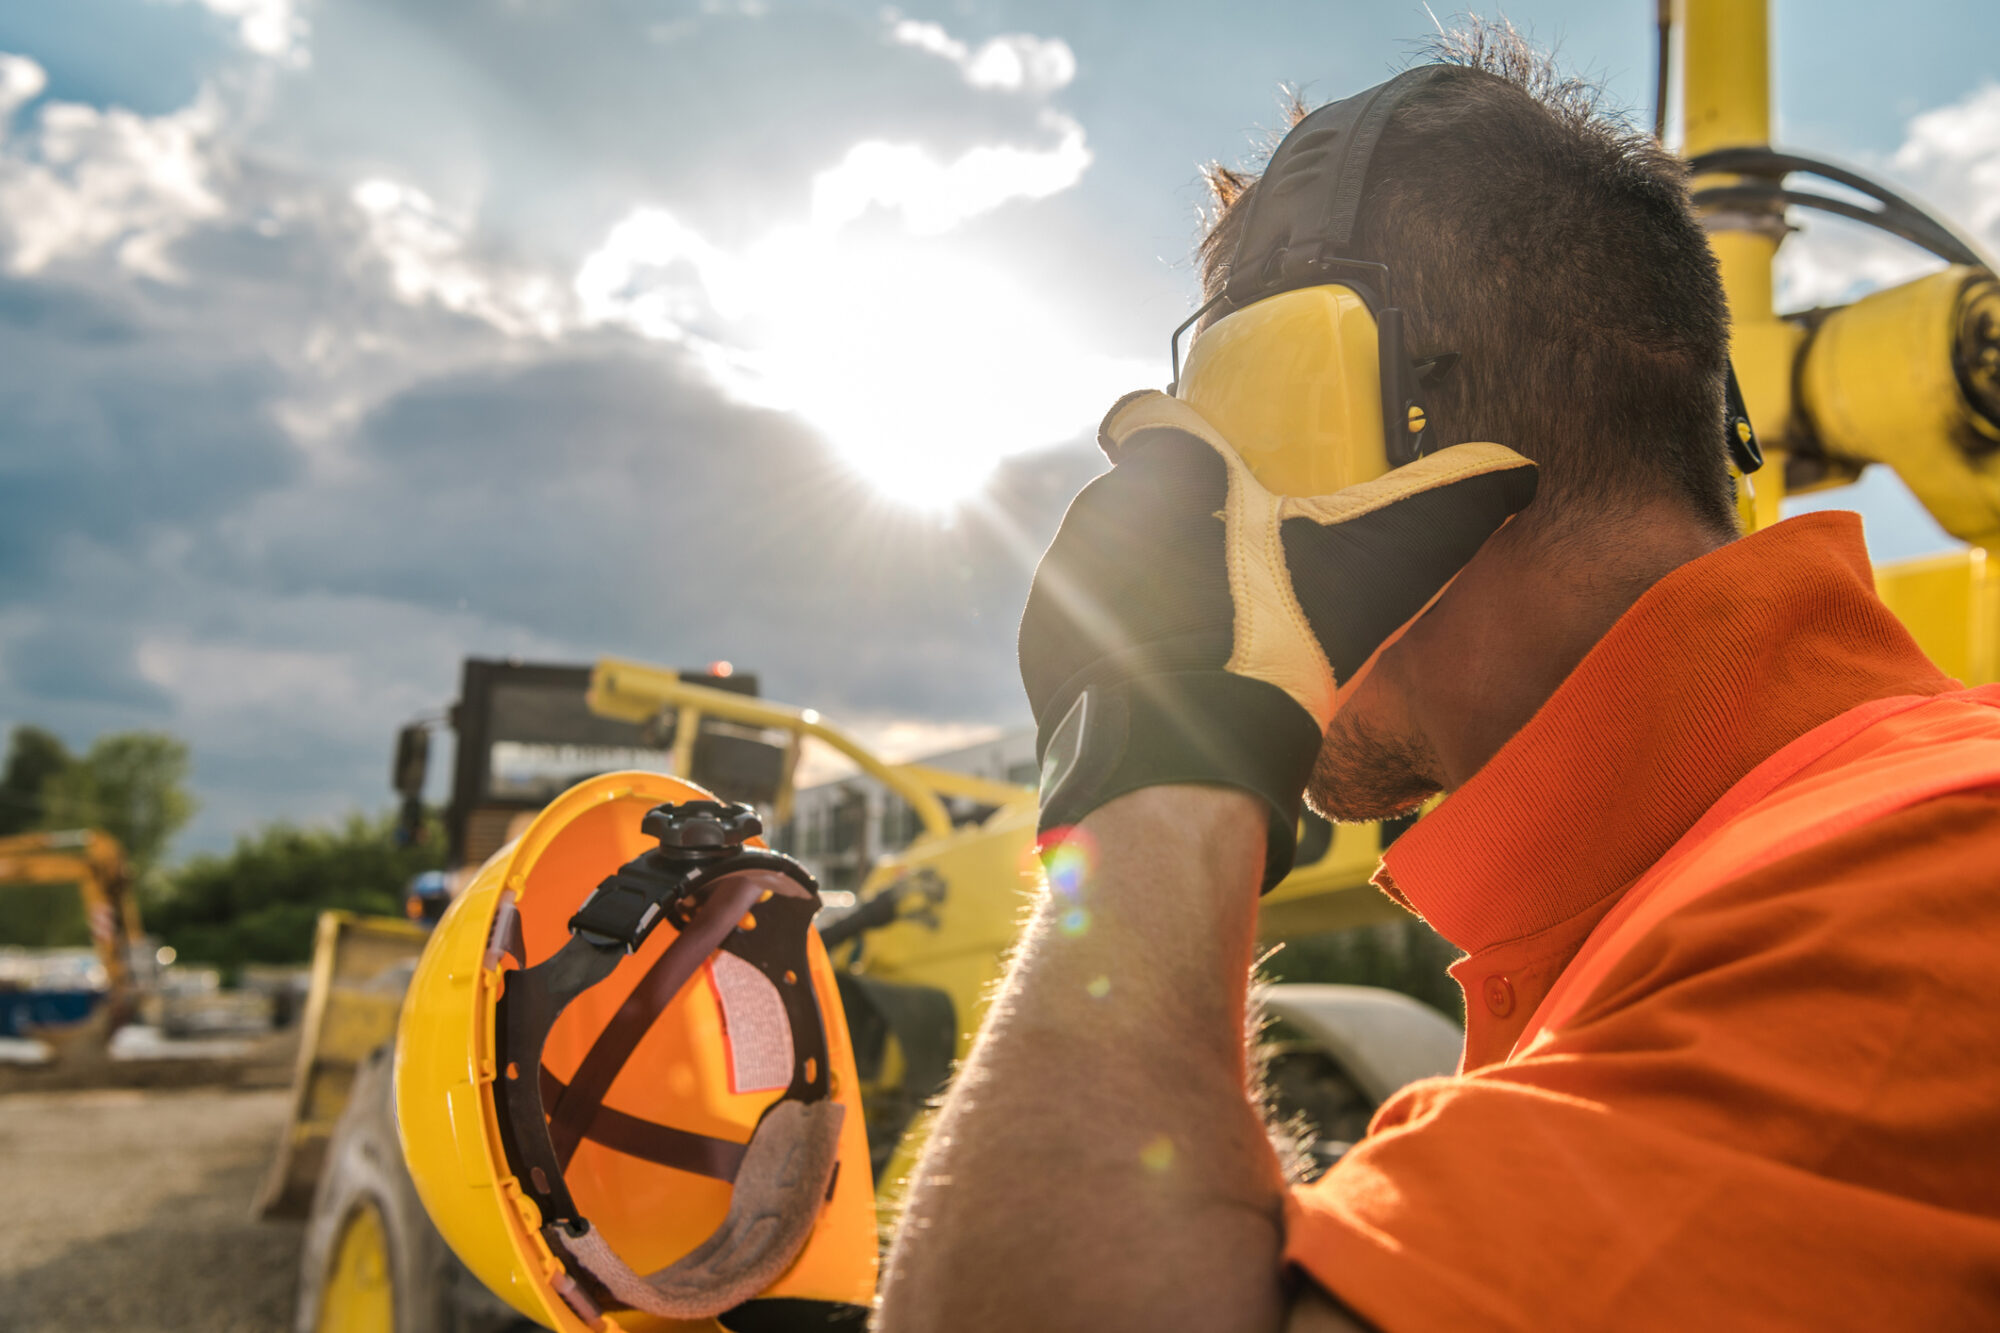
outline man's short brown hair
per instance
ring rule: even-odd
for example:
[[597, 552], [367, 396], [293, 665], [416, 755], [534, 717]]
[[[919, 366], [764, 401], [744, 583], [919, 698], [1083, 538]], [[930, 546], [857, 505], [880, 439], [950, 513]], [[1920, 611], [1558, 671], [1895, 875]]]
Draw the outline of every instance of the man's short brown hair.
[[[1567, 532], [1589, 516], [1663, 497], [1678, 499], [1708, 526], [1734, 534], [1735, 513], [1722, 426], [1728, 312], [1714, 256], [1691, 209], [1684, 165], [1649, 136], [1601, 112], [1595, 86], [1563, 77], [1508, 24], [1476, 22], [1429, 45], [1432, 59], [1500, 76], [1443, 79], [1399, 109], [1375, 152], [1355, 230], [1353, 256], [1389, 265], [1414, 355], [1459, 352], [1459, 365], [1426, 398], [1440, 446], [1482, 439], [1512, 446], [1541, 465], [1541, 496], [1522, 520], [1547, 533]], [[1206, 173], [1221, 212], [1199, 250], [1206, 297], [1220, 293], [1256, 178], [1218, 165]]]

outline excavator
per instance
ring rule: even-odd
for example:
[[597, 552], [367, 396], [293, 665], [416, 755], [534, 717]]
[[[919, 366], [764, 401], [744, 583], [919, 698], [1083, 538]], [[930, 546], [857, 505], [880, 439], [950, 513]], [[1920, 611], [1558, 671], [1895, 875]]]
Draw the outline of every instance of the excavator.
[[[1679, 78], [1682, 144], [1733, 307], [1732, 356], [1768, 460], [1738, 497], [1746, 531], [1776, 523], [1785, 496], [1852, 482], [1869, 466], [1889, 467], [1963, 548], [1878, 569], [1878, 591], [1940, 667], [1970, 685], [2000, 681], [2000, 285], [1991, 260], [1945, 221], [1852, 169], [1771, 144], [1769, 13], [1765, 0], [1662, 0], [1658, 13], [1662, 109], [1670, 79]], [[880, 1209], [888, 1214], [924, 1131], [924, 1112], [976, 1031], [1032, 885], [1035, 796], [1030, 789], [919, 765], [888, 763], [813, 712], [770, 703], [706, 675], [611, 658], [571, 673], [570, 723], [614, 726], [628, 767], [660, 768], [760, 806], [781, 829], [801, 748], [809, 740], [831, 747], [908, 807], [919, 832], [871, 868], [851, 905], [816, 923], [836, 964], [859, 1077]], [[423, 931], [407, 922], [323, 921], [292, 1125], [262, 1206], [309, 1216], [296, 1327], [303, 1333], [431, 1329], [473, 1333], [526, 1327], [460, 1267], [430, 1227], [398, 1157], [384, 1050]], [[1372, 1108], [1407, 1081], [1454, 1067], [1460, 1042], [1456, 1026], [1408, 998], [1359, 987], [1270, 986], [1264, 1000], [1286, 1029], [1271, 1080], [1332, 1149], [1360, 1132]], [[1836, 308], [1778, 312], [1772, 264], [1798, 219], [1813, 211], [1859, 221], [1936, 256], [1937, 271]], [[1271, 943], [1400, 917], [1368, 881], [1395, 826], [1307, 823], [1295, 871], [1263, 900], [1259, 933]], [[505, 811], [490, 810], [479, 765], [492, 759], [491, 737], [466, 735], [486, 723], [461, 704], [456, 819], [485, 809], [484, 836], [453, 835], [461, 863], [499, 848], [518, 817], [557, 792], [524, 788]], [[716, 767], [732, 745], [734, 768]]]
[[5, 942], [37, 949], [90, 943], [98, 959], [89, 988], [46, 989], [29, 986], [0, 990], [0, 1035], [39, 1038], [49, 1042], [59, 1059], [101, 1053], [115, 1031], [136, 1017], [138, 966], [133, 955], [143, 936], [138, 906], [122, 847], [114, 837], [98, 829], [18, 834], [0, 839], [0, 893], [14, 898], [16, 910], [3, 914], [13, 925]]

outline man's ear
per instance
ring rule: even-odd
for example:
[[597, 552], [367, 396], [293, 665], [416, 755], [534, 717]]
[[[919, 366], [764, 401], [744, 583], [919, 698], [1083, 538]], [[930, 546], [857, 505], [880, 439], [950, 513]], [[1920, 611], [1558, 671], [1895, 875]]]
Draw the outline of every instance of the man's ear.
[[1300, 1281], [1287, 1310], [1282, 1333], [1374, 1333], [1371, 1328], [1350, 1313], [1308, 1277]]

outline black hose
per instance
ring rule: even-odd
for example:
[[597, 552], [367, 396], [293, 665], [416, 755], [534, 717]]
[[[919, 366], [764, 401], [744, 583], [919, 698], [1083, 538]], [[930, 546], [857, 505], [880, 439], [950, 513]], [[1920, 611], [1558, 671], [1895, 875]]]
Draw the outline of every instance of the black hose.
[[1884, 205], [1879, 212], [1827, 196], [1784, 190], [1773, 182], [1706, 189], [1696, 192], [1696, 202], [1723, 206], [1753, 206], [1773, 202], [1817, 209], [1877, 227], [1951, 262], [1993, 268], [1977, 244], [1922, 206], [1858, 172], [1833, 163], [1763, 146], [1747, 146], [1715, 150], [1695, 157], [1688, 164], [1693, 175], [1730, 174], [1779, 178], [1795, 173], [1811, 174], [1866, 195]]
[[1812, 174], [1863, 193], [1892, 207], [1923, 214], [1922, 207], [1866, 176], [1837, 164], [1763, 146], [1752, 146], [1712, 150], [1691, 160], [1689, 166], [1693, 174], [1723, 173], [1778, 176], [1801, 172]]
[[1694, 192], [1693, 201], [1697, 206], [1752, 209], [1774, 203], [1810, 208], [1862, 222], [1907, 241], [1951, 263], [1978, 266], [1984, 262], [1972, 247], [1923, 213], [1907, 213], [1899, 209], [1874, 210], [1849, 201], [1768, 184], [1711, 187]]

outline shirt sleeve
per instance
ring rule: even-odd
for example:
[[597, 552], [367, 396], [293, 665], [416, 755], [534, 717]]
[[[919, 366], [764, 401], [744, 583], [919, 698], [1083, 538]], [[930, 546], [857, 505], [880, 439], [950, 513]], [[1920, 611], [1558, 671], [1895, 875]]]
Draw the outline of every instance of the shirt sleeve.
[[1748, 875], [1668, 917], [1621, 961], [1573, 1022], [1529, 1059], [1411, 1086], [1381, 1108], [1369, 1136], [1318, 1182], [1294, 1191], [1287, 1204], [1287, 1258], [1385, 1333], [1432, 1329], [1936, 1328], [1990, 1326], [2000, 1308], [2000, 1154], [1991, 1151], [2000, 1098], [2000, 876], [2000, 793], [1935, 800]]

